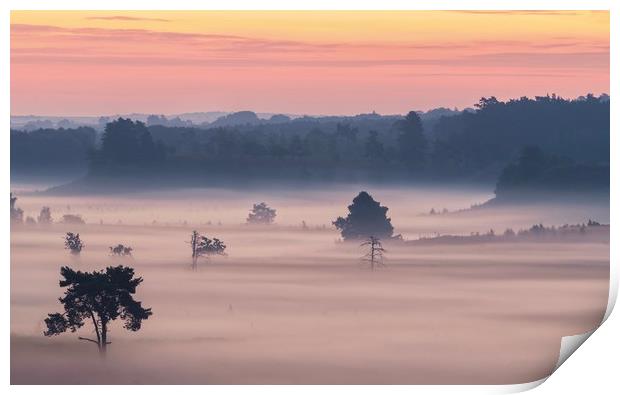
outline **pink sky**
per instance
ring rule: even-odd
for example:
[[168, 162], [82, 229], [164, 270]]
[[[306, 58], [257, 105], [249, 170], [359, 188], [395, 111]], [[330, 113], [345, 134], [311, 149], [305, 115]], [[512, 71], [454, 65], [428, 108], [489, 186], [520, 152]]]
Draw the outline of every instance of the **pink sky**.
[[304, 13], [114, 12], [37, 12], [12, 12], [11, 39], [11, 112], [15, 115], [93, 115], [138, 112], [168, 114], [197, 111], [226, 111], [247, 110], [302, 114], [353, 114], [374, 111], [381, 113], [403, 113], [412, 109], [423, 110], [441, 106], [460, 108], [473, 105], [482, 96], [505, 98], [556, 93], [565, 97], [575, 97], [590, 92], [597, 94], [609, 91], [609, 13], [567, 12], [531, 14], [524, 12], [502, 13], [436, 12], [362, 13], [346, 12]]

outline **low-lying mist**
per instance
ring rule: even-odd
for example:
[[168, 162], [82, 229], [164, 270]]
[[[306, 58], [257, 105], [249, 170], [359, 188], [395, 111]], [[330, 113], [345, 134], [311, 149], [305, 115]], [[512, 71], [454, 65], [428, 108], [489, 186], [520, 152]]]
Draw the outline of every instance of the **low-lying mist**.
[[[408, 240], [439, 234], [457, 234], [527, 228], [534, 224], [557, 225], [594, 221], [609, 223], [609, 206], [548, 204], [459, 211], [490, 199], [489, 190], [472, 189], [386, 187], [351, 185], [337, 188], [197, 189], [187, 189], [122, 195], [66, 197], [22, 194], [16, 205], [35, 218], [42, 206], [49, 206], [56, 221], [66, 214], [81, 214], [87, 225], [62, 224], [13, 226], [11, 234], [11, 380], [13, 384], [61, 383], [218, 384], [282, 383], [301, 384], [497, 384], [531, 382], [549, 374], [557, 362], [561, 337], [589, 331], [599, 325], [607, 304], [609, 277], [609, 238], [591, 238], [583, 242], [542, 242], [417, 245], [386, 241], [386, 267], [372, 272], [359, 260], [364, 252], [357, 243], [344, 243], [330, 221], [343, 214], [359, 190], [366, 190], [387, 208], [396, 232]], [[138, 332], [127, 332], [119, 322], [112, 327], [108, 356], [100, 358], [94, 345], [76, 338], [92, 334], [87, 324], [77, 332], [49, 338], [43, 336], [45, 316], [62, 308], [57, 299], [64, 291], [58, 286], [60, 266], [67, 265], [86, 272], [118, 264], [130, 265], [144, 280], [135, 297], [154, 312]], [[228, 256], [201, 258], [195, 271], [191, 267], [190, 234], [193, 229], [226, 242]], [[277, 210], [276, 224], [268, 226], [244, 225], [251, 204], [264, 201]], [[78, 257], [63, 249], [64, 232], [79, 232], [86, 246]], [[110, 257], [109, 247], [121, 243], [133, 247], [133, 257]]]

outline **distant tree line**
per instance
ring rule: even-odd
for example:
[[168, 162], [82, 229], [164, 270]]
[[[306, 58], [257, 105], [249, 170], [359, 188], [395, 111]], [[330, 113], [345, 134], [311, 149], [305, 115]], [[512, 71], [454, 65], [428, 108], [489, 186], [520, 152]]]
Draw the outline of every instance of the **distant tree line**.
[[589, 95], [578, 100], [568, 100], [552, 95], [531, 99], [525, 97], [504, 102], [498, 100], [494, 97], [481, 99], [475, 112], [466, 112], [453, 117], [442, 117], [436, 124], [433, 134], [434, 138], [431, 159], [433, 172], [438, 175], [451, 176], [484, 177], [490, 174], [495, 177], [507, 163], [516, 158], [524, 146], [538, 146], [544, 153], [572, 159], [574, 162], [609, 165], [610, 111], [609, 101]]
[[516, 242], [525, 241], [529, 242], [536, 241], [540, 242], [561, 240], [575, 242], [591, 242], [593, 238], [583, 237], [590, 235], [597, 236], [599, 241], [604, 241], [609, 242], [609, 225], [602, 224], [596, 221], [589, 219], [587, 223], [575, 224], [566, 224], [559, 226], [546, 226], [542, 224], [535, 224], [526, 229], [521, 229], [515, 232], [512, 228], [507, 228], [503, 233], [497, 233], [492, 229], [484, 233], [474, 232], [467, 236], [461, 235], [443, 235], [437, 234], [431, 237], [421, 237], [416, 240], [409, 240], [404, 242], [407, 244], [469, 244], [499, 242]]
[[49, 176], [62, 174], [67, 172], [75, 174], [86, 172], [89, 157], [95, 146], [97, 132], [87, 126], [74, 129], [41, 129], [29, 132], [14, 130], [10, 132], [11, 171], [12, 175], [32, 174]]
[[493, 97], [481, 99], [474, 111], [438, 111], [435, 118], [423, 118], [413, 111], [404, 116], [385, 116], [368, 114], [352, 117], [305, 117], [294, 119], [283, 116], [267, 121], [259, 120], [253, 112], [241, 112], [223, 117], [204, 128], [181, 126], [185, 123], [152, 116], [147, 123], [121, 118], [107, 123], [103, 133], [97, 140], [95, 130], [88, 128], [11, 132], [12, 170], [52, 163], [70, 163], [81, 165], [89, 158], [91, 173], [113, 175], [147, 174], [185, 176], [191, 179], [225, 178], [230, 179], [244, 177], [277, 179], [282, 177], [327, 179], [468, 180], [495, 181], [506, 166], [518, 158], [523, 147], [536, 146], [546, 154], [571, 160], [576, 164], [609, 166], [609, 101], [590, 95], [574, 101], [552, 96], [516, 99], [503, 102]]

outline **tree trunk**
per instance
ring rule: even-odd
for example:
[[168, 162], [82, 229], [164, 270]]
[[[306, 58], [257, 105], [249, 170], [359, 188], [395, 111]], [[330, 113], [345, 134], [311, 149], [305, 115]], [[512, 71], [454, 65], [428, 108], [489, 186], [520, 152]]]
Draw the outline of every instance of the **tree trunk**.
[[101, 340], [99, 349], [102, 356], [105, 356], [106, 351], [108, 342], [107, 341], [107, 324], [104, 322], [102, 322], [101, 329]]
[[374, 271], [375, 263], [375, 242], [374, 238], [371, 238], [371, 271]]
[[197, 270], [197, 251], [198, 235], [197, 231], [193, 231], [192, 234], [191, 240], [192, 256], [192, 268], [193, 270]]
[[95, 314], [91, 311], [90, 310], [90, 314], [93, 324], [97, 339], [97, 343], [99, 351], [101, 352], [101, 344], [102, 344], [100, 331], [98, 325], [96, 317], [95, 319]]

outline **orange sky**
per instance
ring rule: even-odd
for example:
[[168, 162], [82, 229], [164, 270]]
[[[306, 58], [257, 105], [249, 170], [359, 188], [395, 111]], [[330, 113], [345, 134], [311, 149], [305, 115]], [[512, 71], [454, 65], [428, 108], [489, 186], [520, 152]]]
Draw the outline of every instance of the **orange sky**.
[[382, 113], [403, 113], [412, 109], [424, 110], [436, 107], [470, 106], [482, 96], [505, 98], [556, 93], [568, 98], [588, 93], [609, 92], [609, 13], [581, 11], [342, 11], [307, 12], [169, 11], [13, 11], [11, 15], [11, 113], [15, 115], [95, 115], [136, 112], [169, 114], [194, 111], [247, 110], [301, 114], [352, 114], [375, 111]]

